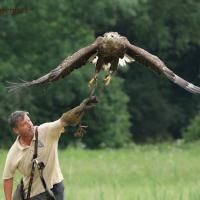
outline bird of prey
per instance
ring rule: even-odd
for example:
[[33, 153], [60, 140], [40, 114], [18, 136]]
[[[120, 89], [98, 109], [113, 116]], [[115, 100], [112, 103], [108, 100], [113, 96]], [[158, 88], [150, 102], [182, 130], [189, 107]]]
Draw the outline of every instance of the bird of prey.
[[98, 73], [102, 70], [108, 70], [106, 77], [104, 79], [106, 85], [108, 85], [110, 81], [113, 74], [117, 71], [119, 66], [123, 66], [130, 62], [135, 61], [149, 67], [160, 74], [163, 74], [169, 79], [176, 84], [188, 91], [192, 93], [200, 93], [200, 88], [188, 82], [182, 78], [177, 75], [166, 66], [162, 60], [143, 49], [136, 46], [130, 43], [127, 38], [122, 36], [116, 32], [106, 32], [103, 36], [99, 36], [93, 43], [86, 47], [82, 48], [76, 52], [71, 56], [67, 57], [62, 63], [45, 75], [38, 78], [32, 81], [26, 81], [19, 83], [12, 83], [9, 87], [10, 91], [26, 87], [35, 85], [39, 85], [47, 83], [51, 83], [59, 79], [69, 75], [73, 70], [80, 68], [89, 62], [95, 64], [95, 69], [93, 77], [89, 82], [89, 85], [92, 86], [97, 82]]

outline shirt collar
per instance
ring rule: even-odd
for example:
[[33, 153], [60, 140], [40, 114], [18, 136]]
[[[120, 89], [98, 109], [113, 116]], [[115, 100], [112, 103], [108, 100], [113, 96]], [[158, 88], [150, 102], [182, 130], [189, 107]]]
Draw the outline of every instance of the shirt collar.
[[36, 137], [36, 127], [35, 127], [33, 139], [32, 140], [30, 146], [25, 146], [25, 147], [20, 144], [19, 140], [20, 136], [17, 136], [16, 142], [18, 147], [20, 150], [24, 150], [30, 147], [34, 140], [35, 143]]
[[20, 136], [18, 136], [16, 140], [17, 145], [19, 149], [23, 151], [24, 150], [30, 147], [31, 146], [26, 146], [26, 147], [21, 145], [19, 141]]

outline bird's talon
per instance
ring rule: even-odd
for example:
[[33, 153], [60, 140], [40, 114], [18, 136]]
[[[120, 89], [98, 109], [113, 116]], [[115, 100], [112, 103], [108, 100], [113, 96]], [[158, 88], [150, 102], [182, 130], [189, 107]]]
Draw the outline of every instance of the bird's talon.
[[106, 84], [107, 86], [110, 82], [112, 77], [110, 76], [112, 75], [107, 75], [104, 79], [105, 86]]
[[88, 85], [90, 88], [94, 86], [96, 83], [97, 79], [98, 78], [94, 77], [89, 81]]

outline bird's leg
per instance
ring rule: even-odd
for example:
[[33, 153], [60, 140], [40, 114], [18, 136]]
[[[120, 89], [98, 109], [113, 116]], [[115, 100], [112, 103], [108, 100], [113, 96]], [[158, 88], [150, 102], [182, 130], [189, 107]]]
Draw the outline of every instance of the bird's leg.
[[95, 74], [89, 82], [88, 85], [90, 88], [94, 87], [97, 81], [98, 73], [95, 72]]
[[88, 85], [90, 86], [88, 87], [94, 87], [97, 81], [97, 78], [98, 74], [102, 68], [102, 67], [104, 63], [104, 61], [102, 57], [100, 56], [99, 56], [96, 63], [95, 73], [94, 77], [90, 80]]
[[104, 79], [104, 83], [106, 86], [109, 85], [110, 81], [111, 81], [113, 72], [111, 70], [108, 75], [106, 75]]
[[86, 132], [86, 128], [89, 127], [84, 125], [79, 124], [77, 129], [75, 133], [74, 134], [75, 137], [83, 137], [83, 136]]
[[109, 74], [105, 76], [104, 81], [105, 85], [107, 86], [110, 82], [112, 78], [113, 73], [117, 71], [119, 59], [117, 58], [115, 60], [114, 58], [111, 62], [111, 65], [109, 70]]

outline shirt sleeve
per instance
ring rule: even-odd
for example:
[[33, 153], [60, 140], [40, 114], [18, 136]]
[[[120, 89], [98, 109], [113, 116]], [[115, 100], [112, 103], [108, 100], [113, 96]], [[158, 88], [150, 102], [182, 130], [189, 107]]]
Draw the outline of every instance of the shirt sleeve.
[[38, 131], [44, 134], [48, 137], [55, 138], [53, 139], [58, 139], [60, 137], [61, 133], [65, 132], [64, 131], [64, 128], [60, 120], [55, 120], [57, 121], [45, 123], [39, 126]]
[[12, 148], [11, 148], [7, 156], [4, 168], [3, 173], [2, 179], [10, 179], [14, 177], [15, 172], [17, 168], [17, 162], [14, 155], [13, 150]]

